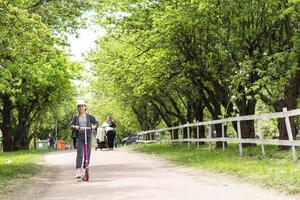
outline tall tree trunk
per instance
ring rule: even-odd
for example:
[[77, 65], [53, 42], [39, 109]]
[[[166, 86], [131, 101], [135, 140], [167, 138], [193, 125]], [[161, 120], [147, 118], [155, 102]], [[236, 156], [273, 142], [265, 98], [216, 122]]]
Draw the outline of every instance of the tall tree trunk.
[[14, 150], [13, 146], [12, 129], [11, 119], [12, 103], [9, 97], [10, 96], [4, 95], [2, 99], [3, 101], [3, 109], [1, 115], [2, 113], [2, 121], [1, 130], [3, 134], [3, 151], [7, 152], [8, 151], [12, 151]]
[[178, 129], [174, 129], [176, 130], [173, 130], [173, 136], [171, 133], [171, 139], [174, 140], [179, 139], [178, 134]]
[[[256, 100], [247, 100], [245, 96], [244, 95], [243, 99], [238, 106], [239, 106], [239, 112], [240, 116], [251, 115], [255, 114], [255, 112]], [[252, 120], [250, 121], [241, 121], [241, 137], [244, 138], [255, 138], [255, 134], [254, 121]]]
[[29, 148], [29, 123], [28, 125], [29, 116], [25, 115], [24, 114], [23, 109], [19, 109], [18, 119], [18, 123], [17, 127], [15, 131], [15, 144], [17, 149], [20, 150], [28, 150]]
[[[299, 62], [299, 66], [293, 77], [290, 79], [285, 89], [284, 96], [285, 94], [285, 100], [288, 111], [289, 110], [297, 109], [297, 101], [299, 97], [300, 91], [300, 64]], [[295, 117], [290, 117], [290, 122], [292, 131], [294, 138], [296, 135], [296, 130], [297, 130], [295, 121]], [[300, 53], [298, 57], [300, 63]]]
[[[288, 140], [288, 136], [286, 127], [285, 120], [284, 118], [278, 118], [277, 121], [277, 125], [279, 132], [279, 139], [282, 140]], [[283, 111], [283, 107], [286, 107], [286, 102], [282, 99], [280, 100], [278, 100], [275, 104], [275, 108], [276, 112], [281, 112]], [[280, 148], [284, 149], [286, 147], [282, 146]]]
[[[250, 121], [242, 121], [241, 124], [241, 134], [242, 138], [255, 138], [255, 134], [254, 121], [252, 120], [248, 120]], [[246, 106], [246, 110], [243, 111], [245, 112], [240, 112], [241, 116], [246, 115], [251, 115], [255, 114], [255, 112], [256, 100], [252, 100], [248, 102]]]
[[132, 107], [133, 110], [142, 129], [142, 130], [146, 130], [155, 129], [159, 121], [159, 114], [153, 105], [149, 106], [146, 102], [142, 102], [144, 103], [137, 104], [133, 106]]
[[[179, 125], [178, 118], [177, 116], [177, 121], [174, 123], [172, 123], [172, 115], [173, 117], [175, 116], [170, 114], [170, 111], [167, 110], [167, 107], [161, 107], [163, 106], [159, 104], [159, 101], [155, 102], [154, 100], [152, 103], [154, 107], [157, 111], [159, 114], [161, 118], [168, 127], [177, 126]], [[172, 131], [170, 131], [171, 137], [171, 139], [178, 139], [178, 130], [176, 129], [177, 130], [173, 130], [173, 134], [172, 136]], [[162, 109], [164, 108], [165, 110]]]
[[37, 148], [36, 145], [36, 131], [35, 131], [33, 136], [34, 142], [33, 140], [34, 144], [34, 150], [38, 149]]
[[[256, 99], [247, 100], [246, 96], [243, 96], [243, 98], [240, 102], [239, 100], [238, 104], [240, 116], [252, 115], [255, 114]], [[242, 121], [240, 122], [241, 126], [241, 137], [244, 138], [255, 138], [255, 132], [254, 121], [252, 120], [248, 120], [250, 121]], [[253, 144], [247, 143], [243, 143], [244, 148], [245, 147], [250, 146]]]
[[[300, 83], [300, 67], [299, 67], [292, 78], [289, 81], [285, 88], [284, 95], [284, 99], [279, 100], [275, 102], [275, 110], [278, 112], [282, 112], [283, 108], [283, 107], [287, 107], [288, 110], [296, 109], [297, 107], [297, 100], [299, 95]], [[282, 140], [288, 140], [288, 135], [286, 126], [285, 121], [284, 119], [278, 119], [277, 122], [278, 122], [277, 126], [279, 130], [279, 139]], [[296, 134], [296, 129], [295, 117], [290, 117], [290, 123], [293, 137], [295, 138]], [[284, 146], [280, 146], [281, 149], [288, 149], [288, 147]], [[300, 61], [300, 54], [299, 56], [299, 63]]]
[[[221, 104], [218, 102], [214, 102], [214, 112], [212, 116], [213, 116], [213, 120], [217, 120], [220, 119], [221, 113], [222, 115], [221, 110]], [[218, 138], [222, 137], [222, 124], [215, 124], [212, 128], [213, 133], [212, 134], [213, 136]], [[218, 148], [222, 148], [222, 142], [216, 142], [216, 147]], [[215, 132], [215, 136], [214, 134]]]
[[[188, 138], [187, 135], [187, 128], [182, 128], [183, 132], [183, 139], [187, 139]], [[181, 125], [183, 125], [187, 123], [187, 120], [185, 119], [181, 119]]]
[[[186, 119], [187, 123], [192, 123], [193, 121], [193, 101], [190, 97], [187, 103], [187, 110]], [[189, 127], [189, 137], [191, 138], [193, 134], [193, 128]], [[184, 132], [184, 138], [188, 138], [187, 131], [188, 128], [186, 128], [186, 130]]]
[[[200, 100], [198, 101], [194, 104], [194, 108], [195, 116], [197, 122], [202, 122], [204, 118], [203, 107], [202, 103]], [[199, 138], [204, 138], [205, 136], [205, 130], [204, 126], [200, 126], [199, 129]], [[194, 138], [197, 138], [197, 131], [195, 130], [197, 130], [195, 127], [194, 132]], [[204, 142], [199, 143], [202, 144], [204, 144]]]

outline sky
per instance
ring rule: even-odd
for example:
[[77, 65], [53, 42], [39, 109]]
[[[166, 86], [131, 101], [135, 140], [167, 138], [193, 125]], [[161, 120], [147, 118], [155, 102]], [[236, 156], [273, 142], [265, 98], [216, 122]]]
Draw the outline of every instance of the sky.
[[80, 29], [78, 32], [78, 38], [74, 35], [69, 35], [68, 38], [68, 43], [70, 44], [70, 48], [71, 58], [74, 61], [84, 61], [84, 55], [86, 55], [90, 50], [96, 46], [96, 40], [101, 37], [105, 35], [105, 29], [101, 28], [97, 25], [96, 24], [92, 24], [86, 29]]
[[74, 35], [68, 35], [68, 43], [70, 44], [70, 48], [69, 50], [71, 54], [71, 59], [74, 61], [84, 61], [84, 55], [88, 54], [89, 51], [95, 47], [96, 47], [96, 40], [102, 37], [106, 34], [106, 32], [104, 28], [99, 27], [99, 25], [95, 22], [97, 18], [97, 13], [94, 11], [89, 11], [85, 13], [84, 13], [81, 18], [83, 20], [87, 23], [87, 28], [78, 30], [78, 36]]
[[[70, 55], [71, 53], [70, 58], [72, 61], [76, 61], [81, 62], [84, 66], [84, 71], [82, 75], [87, 78], [90, 74], [90, 64], [85, 61], [84, 58], [89, 52], [91, 50], [96, 47], [96, 40], [102, 37], [106, 34], [106, 32], [104, 28], [100, 28], [97, 24], [93, 22], [93, 16], [96, 14], [92, 12], [90, 13], [86, 13], [84, 17], [87, 17], [89, 22], [88, 23], [88, 27], [84, 29], [80, 29], [77, 31], [78, 35], [68, 35], [68, 42], [70, 46], [67, 50]], [[84, 80], [86, 78], [83, 78], [83, 80], [76, 80], [72, 81], [77, 89], [77, 100], [82, 99], [86, 100], [90, 98], [92, 93], [88, 92], [89, 82]]]

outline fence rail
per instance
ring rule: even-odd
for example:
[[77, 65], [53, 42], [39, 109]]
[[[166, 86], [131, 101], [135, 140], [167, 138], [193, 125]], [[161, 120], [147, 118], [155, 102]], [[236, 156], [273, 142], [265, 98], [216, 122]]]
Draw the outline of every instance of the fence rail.
[[[243, 143], [248, 143], [261, 145], [262, 153], [265, 157], [265, 152], [264, 145], [271, 145], [290, 146], [292, 154], [293, 161], [297, 161], [297, 156], [295, 147], [300, 145], [300, 141], [295, 139], [294, 141], [289, 117], [294, 117], [300, 115], [300, 109], [298, 109], [287, 111], [287, 108], [283, 108], [283, 112], [270, 113], [256, 114], [255, 115], [239, 116], [216, 120], [210, 121], [192, 123], [188, 123], [183, 125], [165, 128], [155, 130], [151, 130], [138, 133], [137, 143], [152, 143], [161, 141], [160, 137], [156, 138], [161, 132], [170, 131], [171, 137], [167, 141], [172, 143], [179, 142], [187, 142], [189, 147], [191, 142], [223, 142], [223, 150], [225, 150], [225, 143], [230, 142], [239, 143], [239, 153], [242, 157], [243, 153]], [[263, 133], [259, 133], [259, 138], [255, 138], [247, 139], [241, 137], [241, 121], [261, 120], [272, 119], [280, 119], [280, 118], [284, 119], [286, 125], [288, 136], [288, 140], [270, 139], [264, 139]], [[225, 137], [225, 129], [224, 131], [225, 124], [232, 122], [237, 122], [237, 138], [229, 137]], [[211, 125], [222, 124], [222, 137], [213, 137]], [[187, 128], [187, 138], [182, 138], [174, 139], [174, 130], [178, 130]], [[209, 131], [208, 137], [204, 138], [199, 138], [199, 126], [208, 126]], [[197, 129], [197, 138], [191, 138], [190, 132], [190, 128], [194, 127], [198, 128]], [[199, 148], [199, 143], [197, 144]]]

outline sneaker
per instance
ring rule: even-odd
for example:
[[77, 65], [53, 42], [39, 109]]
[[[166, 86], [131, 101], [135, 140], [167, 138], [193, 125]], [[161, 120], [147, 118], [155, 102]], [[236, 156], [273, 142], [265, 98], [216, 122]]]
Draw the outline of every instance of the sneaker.
[[79, 168], [77, 169], [76, 170], [76, 176], [74, 177], [78, 178], [81, 178], [82, 176], [81, 169]]

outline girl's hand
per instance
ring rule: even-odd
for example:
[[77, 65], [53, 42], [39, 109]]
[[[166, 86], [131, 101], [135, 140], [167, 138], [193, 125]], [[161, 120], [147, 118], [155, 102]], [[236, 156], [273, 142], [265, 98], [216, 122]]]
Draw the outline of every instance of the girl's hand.
[[73, 126], [74, 129], [79, 130], [80, 127], [78, 126]]

